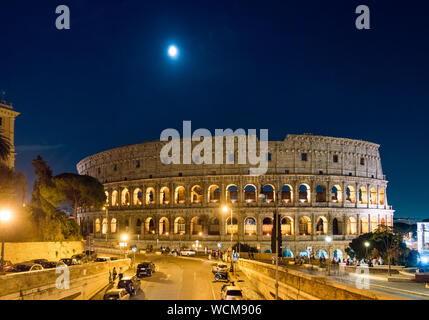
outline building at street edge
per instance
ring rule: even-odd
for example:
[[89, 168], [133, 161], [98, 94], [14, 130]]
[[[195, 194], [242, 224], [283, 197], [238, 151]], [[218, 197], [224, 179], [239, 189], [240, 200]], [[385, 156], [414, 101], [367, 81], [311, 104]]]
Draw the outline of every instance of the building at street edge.
[[[289, 135], [282, 141], [270, 141], [268, 148], [268, 172], [263, 175], [249, 175], [249, 165], [236, 164], [213, 165], [203, 164], [163, 164], [160, 159], [160, 151], [166, 142], [156, 141], [124, 146], [102, 152], [86, 157], [77, 164], [78, 174], [86, 174], [94, 177], [103, 183], [107, 197], [106, 210], [80, 209], [77, 218], [84, 234], [100, 239], [119, 239], [120, 234], [127, 233], [133, 243], [139, 248], [167, 246], [171, 248], [184, 247], [198, 249], [217, 249], [220, 243], [223, 249], [229, 248], [232, 232], [234, 243], [238, 241], [257, 248], [262, 252], [271, 249], [271, 234], [273, 226], [273, 217], [277, 206], [280, 215], [283, 250], [285, 256], [313, 253], [345, 258], [345, 250], [351, 240], [361, 234], [372, 231], [382, 224], [392, 226], [394, 209], [388, 204], [386, 190], [388, 181], [383, 173], [378, 144], [359, 140], [310, 135]], [[225, 204], [233, 211], [225, 213], [221, 209]], [[325, 241], [327, 234], [334, 240], [330, 243]], [[237, 159], [237, 146], [234, 154], [233, 159]]]

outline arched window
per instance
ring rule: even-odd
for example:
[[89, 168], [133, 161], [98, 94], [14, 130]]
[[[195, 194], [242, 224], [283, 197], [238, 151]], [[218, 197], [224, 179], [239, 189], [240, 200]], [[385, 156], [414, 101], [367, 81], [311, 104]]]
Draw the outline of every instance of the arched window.
[[209, 203], [215, 203], [220, 201], [220, 188], [216, 185], [211, 185], [208, 190], [208, 199]]
[[155, 189], [151, 187], [150, 187], [146, 189], [146, 204], [155, 204]]
[[138, 218], [136, 222], [136, 233], [139, 234], [141, 233], [141, 230], [142, 222], [140, 218]]
[[109, 206], [109, 192], [107, 191], [105, 191], [106, 198], [105, 205], [108, 206]]
[[326, 259], [328, 258], [328, 254], [325, 250], [321, 249], [317, 252], [317, 253], [315, 257], [318, 259], [320, 258], [324, 258]]
[[102, 221], [102, 234], [106, 234], [108, 230], [108, 222], [106, 218], [105, 217]]
[[378, 226], [378, 222], [377, 218], [373, 217], [372, 219], [371, 217], [371, 232], [375, 232], [377, 230]]
[[185, 222], [184, 218], [180, 217], [177, 217], [175, 220], [174, 225], [174, 234], [181, 234], [181, 235], [185, 234]]
[[112, 193], [112, 206], [117, 206], [119, 205], [118, 198], [118, 191], [114, 190]]
[[355, 203], [356, 201], [356, 194], [355, 190], [353, 186], [348, 186], [346, 189], [346, 201], [351, 203]]
[[229, 185], [226, 189], [226, 201], [232, 203], [234, 203], [238, 201], [238, 189], [236, 185]]
[[160, 204], [169, 204], [170, 200], [170, 189], [167, 187], [162, 187], [160, 190]]
[[299, 187], [299, 201], [302, 203], [309, 203], [310, 201], [310, 189], [309, 185], [305, 184], [301, 184]]
[[311, 220], [309, 217], [305, 216], [304, 216], [300, 218], [299, 223], [299, 227], [300, 235], [310, 235], [311, 233]]
[[342, 202], [342, 191], [340, 186], [338, 185], [334, 185], [331, 189], [331, 198], [332, 202]]
[[220, 233], [219, 219], [215, 217], [213, 217], [210, 221], [208, 230], [208, 234], [211, 235], [219, 235]]
[[149, 217], [149, 218], [146, 219], [145, 224], [145, 229], [146, 233], [151, 234], [155, 234], [156, 228], [155, 229], [155, 224], [153, 219]]
[[334, 218], [333, 221], [333, 235], [340, 235], [341, 233], [340, 227], [337, 218]]
[[270, 235], [272, 233], [273, 223], [273, 219], [269, 217], [267, 217], [263, 219], [262, 224], [262, 233], [265, 235]]
[[231, 224], [231, 219], [229, 216], [226, 221], [226, 233], [229, 234], [237, 234], [238, 232], [238, 222], [236, 218], [234, 217], [232, 218], [232, 222]]
[[287, 203], [289, 203], [293, 201], [293, 194], [292, 187], [289, 185], [283, 185], [281, 194], [282, 200], [282, 202]]
[[361, 186], [359, 190], [359, 202], [362, 204], [367, 204], [367, 189], [363, 186]]
[[169, 233], [169, 222], [168, 218], [164, 217], [162, 217], [159, 221], [159, 234], [162, 235], [168, 235]]
[[326, 188], [324, 186], [318, 185], [316, 188], [316, 202], [326, 202]]
[[111, 233], [116, 233], [117, 231], [117, 220], [114, 218], [112, 218], [111, 221]]
[[191, 234], [194, 235], [202, 235], [203, 231], [203, 227], [201, 219], [197, 216], [196, 216], [191, 219]]
[[256, 221], [255, 219], [251, 217], [247, 217], [244, 222], [244, 231], [245, 235], [256, 235]]
[[377, 192], [375, 188], [371, 188], [370, 191], [370, 203], [373, 204], [377, 204]]
[[175, 196], [174, 194], [175, 203], [178, 204], [184, 204], [185, 202], [185, 188], [182, 186], [178, 186], [175, 190]]
[[379, 192], [379, 203], [380, 205], [384, 205], [385, 203], [385, 193], [384, 189], [381, 189], [380, 187]]
[[316, 226], [316, 231], [317, 235], [326, 235], [328, 230], [328, 220], [323, 216], [322, 216], [318, 218]]
[[368, 225], [368, 219], [366, 217], [362, 217], [360, 220], [361, 226], [361, 234], [364, 234], [369, 232]]
[[356, 219], [353, 217], [349, 217], [348, 220], [347, 229], [347, 233], [350, 235], [356, 235], [357, 233]]
[[256, 187], [253, 185], [249, 184], [244, 187], [244, 198], [246, 202], [250, 203], [252, 202], [256, 202]]
[[143, 193], [141, 189], [140, 188], [136, 188], [133, 193], [133, 205], [142, 205], [143, 201]]
[[100, 232], [101, 228], [100, 223], [100, 219], [97, 218], [95, 221], [95, 232], [98, 233]]
[[281, 220], [281, 234], [286, 236], [289, 235], [293, 235], [294, 230], [293, 223], [293, 219], [289, 217], [283, 217]]
[[275, 201], [275, 190], [274, 186], [267, 184], [262, 187], [261, 194], [263, 195], [262, 200], [262, 202], [266, 203], [270, 203], [274, 201]]
[[124, 188], [121, 193], [121, 205], [124, 206], [129, 206], [130, 204], [130, 194], [127, 188]]
[[203, 199], [203, 192], [202, 188], [198, 185], [196, 185], [192, 187], [191, 192], [191, 202], [194, 203], [201, 203]]

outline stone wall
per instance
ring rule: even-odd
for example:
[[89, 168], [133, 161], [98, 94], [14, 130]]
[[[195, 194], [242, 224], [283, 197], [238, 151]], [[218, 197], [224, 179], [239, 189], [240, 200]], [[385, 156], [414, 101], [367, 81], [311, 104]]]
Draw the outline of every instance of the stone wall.
[[9, 260], [15, 263], [36, 259], [46, 259], [50, 261], [57, 261], [62, 258], [69, 258], [73, 255], [83, 252], [84, 248], [84, 241], [70, 241], [66, 242], [9, 242], [5, 243], [5, 260]]
[[118, 271], [121, 266], [126, 271], [129, 267], [130, 263], [130, 259], [124, 259], [107, 262], [96, 262], [73, 266], [69, 267], [70, 275], [70, 285], [69, 289], [58, 289], [56, 285], [57, 278], [63, 274], [63, 272], [57, 274], [55, 269], [7, 274], [0, 277], [0, 300], [88, 300], [108, 284], [109, 278], [109, 273], [115, 266]]
[[[279, 266], [279, 270], [278, 274], [279, 280], [279, 298], [283, 300], [387, 300], [398, 299], [397, 296], [382, 293], [367, 289], [363, 290], [354, 286], [343, 284], [329, 280], [324, 277], [311, 275], [292, 270]], [[261, 262], [242, 259], [239, 259], [239, 267], [241, 271], [249, 277], [261, 293], [268, 299], [274, 299], [275, 295], [275, 266]]]

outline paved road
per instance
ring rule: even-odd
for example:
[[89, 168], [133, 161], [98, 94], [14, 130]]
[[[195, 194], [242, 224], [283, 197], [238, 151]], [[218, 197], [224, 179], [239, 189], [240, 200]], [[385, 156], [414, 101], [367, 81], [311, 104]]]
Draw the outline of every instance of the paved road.
[[[138, 300], [219, 300], [221, 287], [225, 283], [215, 281], [211, 270], [213, 261], [203, 261], [197, 258], [175, 257], [164, 255], [149, 255], [144, 258], [137, 258], [137, 263], [143, 261], [152, 261], [156, 266], [156, 272], [150, 277], [145, 277], [141, 279], [141, 291], [130, 299]], [[241, 281], [237, 285], [245, 287], [245, 293], [248, 298], [257, 299], [262, 297], [243, 274], [239, 274]], [[103, 290], [93, 298], [96, 300], [102, 299], [105, 291]], [[135, 267], [126, 272], [125, 275], [135, 275]]]

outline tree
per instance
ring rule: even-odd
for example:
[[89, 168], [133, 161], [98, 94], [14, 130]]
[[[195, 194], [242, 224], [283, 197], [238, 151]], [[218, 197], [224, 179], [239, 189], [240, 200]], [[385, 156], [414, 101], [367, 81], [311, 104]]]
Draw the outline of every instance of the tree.
[[106, 202], [106, 197], [103, 185], [96, 179], [90, 176], [70, 173], [63, 173], [52, 178], [52, 185], [46, 185], [41, 190], [44, 197], [53, 205], [57, 207], [62, 204], [70, 205], [73, 209], [73, 216], [76, 217], [78, 207], [92, 207], [99, 208]]
[[373, 238], [375, 242], [381, 245], [380, 253], [385, 261], [387, 261], [388, 267], [388, 275], [391, 276], [391, 268], [392, 260], [395, 259], [397, 260], [400, 253], [401, 245], [401, 237], [399, 232], [393, 228], [389, 226], [380, 225], [374, 233]]
[[[276, 215], [276, 211], [274, 211], [273, 218], [273, 226], [271, 236], [271, 249], [272, 253], [277, 253], [277, 257], [282, 257], [282, 253], [281, 251], [282, 245], [281, 226], [281, 217], [279, 213], [279, 218], [277, 222]], [[279, 231], [278, 244], [278, 248], [276, 248], [276, 244], [277, 230]], [[276, 229], [276, 225], [277, 223], [277, 227]]]
[[372, 243], [373, 235], [372, 233], [365, 233], [367, 234], [363, 234], [356, 238], [352, 240], [353, 241], [349, 243], [349, 248], [346, 249], [346, 251], [351, 258], [355, 257], [360, 260], [366, 257], [367, 249], [365, 246], [365, 242], [370, 242], [371, 246], [368, 250], [371, 250], [371, 247], [374, 247], [374, 243]]
[[0, 163], [0, 205], [14, 205], [18, 203], [21, 204], [24, 202], [26, 190], [26, 185], [25, 176], [21, 173], [16, 173], [15, 171], [4, 164]]
[[11, 150], [11, 145], [9, 139], [4, 136], [0, 130], [0, 160], [5, 160], [9, 157]]
[[238, 242], [233, 245], [233, 250], [235, 250], [237, 252], [240, 245], [240, 252], [252, 252], [256, 253], [257, 252], [257, 248], [255, 247], [253, 247], [245, 243], [241, 243], [239, 244]]

